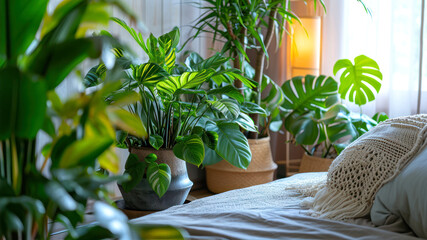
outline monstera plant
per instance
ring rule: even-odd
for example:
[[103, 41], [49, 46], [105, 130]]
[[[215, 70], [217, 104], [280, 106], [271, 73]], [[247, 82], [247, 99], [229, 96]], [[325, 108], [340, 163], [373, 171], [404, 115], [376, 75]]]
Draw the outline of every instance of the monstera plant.
[[[323, 157], [332, 157], [339, 153], [348, 143], [353, 141], [366, 132], [374, 126], [388, 118], [384, 113], [377, 113], [372, 118], [360, 113], [353, 113], [338, 99], [347, 100], [361, 106], [376, 99], [373, 91], [380, 92], [382, 75], [376, 62], [368, 57], [362, 55], [355, 58], [354, 65], [350, 60], [346, 59], [338, 60], [334, 66], [334, 74], [341, 73], [339, 88], [337, 83], [333, 78], [322, 75], [317, 77], [310, 75], [303, 77], [295, 77], [285, 82], [282, 86], [286, 99], [281, 106], [281, 113], [282, 119], [275, 122], [274, 127], [280, 127], [283, 125], [286, 130], [290, 132], [293, 137], [293, 142], [302, 147], [308, 155], [312, 155], [317, 154]], [[273, 129], [278, 131], [278, 128]]]
[[[180, 33], [178, 28], [158, 37], [151, 35], [144, 41], [142, 35], [129, 26], [122, 20], [114, 18], [115, 22], [121, 25], [134, 39], [143, 50], [149, 58], [148, 62], [142, 63], [129, 57], [130, 53], [123, 49], [114, 49], [117, 59], [122, 63], [123, 83], [119, 90], [106, 97], [106, 102], [113, 102], [116, 97], [125, 93], [140, 96], [139, 100], [135, 103], [127, 105], [125, 109], [140, 118], [146, 128], [148, 138], [142, 138], [129, 132], [119, 132], [119, 145], [130, 149], [131, 153], [127, 161], [126, 171], [130, 174], [133, 180], [123, 185], [123, 195], [140, 185], [141, 179], [146, 179], [151, 187], [161, 199], [171, 184], [173, 172], [163, 160], [159, 157], [160, 164], [155, 163], [156, 158], [139, 155], [140, 162], [134, 153], [139, 149], [162, 151], [171, 150], [176, 157], [197, 166], [201, 165], [205, 157], [206, 153], [213, 152], [222, 156], [235, 166], [242, 168], [246, 168], [250, 161], [251, 155], [247, 141], [238, 126], [255, 131], [254, 122], [245, 120], [250, 119], [242, 109], [243, 97], [236, 88], [230, 86], [208, 91], [202, 86], [210, 80], [231, 82], [235, 79], [239, 79], [252, 88], [254, 84], [242, 76], [238, 70], [232, 69], [217, 70], [219, 66], [229, 60], [220, 54], [216, 54], [210, 58], [202, 59], [197, 55], [191, 53], [182, 66], [176, 63], [177, 46], [179, 42]], [[87, 74], [85, 82], [88, 87], [92, 87], [100, 83], [106, 82], [111, 76], [105, 70], [105, 63], [100, 63]], [[227, 99], [218, 98], [217, 95], [226, 95]], [[154, 152], [157, 156], [160, 152]]]

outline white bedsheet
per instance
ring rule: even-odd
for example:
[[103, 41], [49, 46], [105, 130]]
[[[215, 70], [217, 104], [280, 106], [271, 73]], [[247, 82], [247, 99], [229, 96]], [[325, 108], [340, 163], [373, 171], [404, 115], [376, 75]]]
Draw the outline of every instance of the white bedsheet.
[[292, 177], [278, 180], [271, 183], [231, 191], [194, 201], [186, 205], [172, 207], [166, 210], [133, 220], [133, 223], [174, 225], [186, 229], [193, 239], [415, 239], [410, 232], [400, 233], [393, 232], [393, 226], [385, 226], [376, 229], [367, 219], [356, 219], [353, 224], [309, 217], [303, 213], [307, 211], [299, 206], [303, 197], [297, 191], [288, 189], [310, 185], [325, 179], [327, 173], [305, 173], [296, 175]]

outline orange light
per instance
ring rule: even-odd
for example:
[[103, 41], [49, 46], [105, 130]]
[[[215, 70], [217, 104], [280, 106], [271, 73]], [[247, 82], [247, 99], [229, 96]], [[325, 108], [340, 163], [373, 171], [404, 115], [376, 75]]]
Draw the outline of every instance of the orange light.
[[292, 36], [291, 51], [291, 63], [292, 77], [297, 76], [305, 76], [306, 74], [319, 75], [320, 63], [321, 29], [321, 17], [313, 17], [311, 18], [300, 18], [302, 26], [298, 23], [294, 24], [294, 31]]

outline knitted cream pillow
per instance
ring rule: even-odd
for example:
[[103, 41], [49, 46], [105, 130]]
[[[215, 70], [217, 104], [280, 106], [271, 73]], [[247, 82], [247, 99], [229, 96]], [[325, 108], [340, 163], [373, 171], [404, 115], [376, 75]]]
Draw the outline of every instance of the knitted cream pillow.
[[373, 201], [375, 195], [380, 187], [395, 177], [403, 168], [417, 153], [423, 145], [427, 136], [427, 115], [415, 115], [406, 117], [391, 119], [378, 125], [362, 136], [345, 149], [334, 161], [329, 170], [325, 187], [319, 190], [310, 204], [313, 211], [311, 215], [338, 220], [343, 220], [351, 218], [363, 217], [369, 214]]

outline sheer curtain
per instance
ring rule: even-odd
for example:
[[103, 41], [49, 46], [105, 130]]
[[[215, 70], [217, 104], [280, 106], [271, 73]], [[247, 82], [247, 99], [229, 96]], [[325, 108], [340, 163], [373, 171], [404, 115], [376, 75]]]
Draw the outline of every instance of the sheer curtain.
[[[420, 66], [420, 61], [424, 54], [420, 54], [420, 41], [422, 12], [422, 0], [403, 1], [399, 0], [363, 0], [372, 12], [372, 17], [365, 12], [361, 4], [354, 0], [326, 0], [328, 11], [323, 20], [322, 63], [321, 70], [323, 74], [332, 75], [333, 64], [340, 58], [345, 58], [353, 60], [356, 56], [363, 54], [377, 61], [383, 74], [382, 88], [375, 101], [367, 104], [362, 108], [363, 113], [371, 116], [376, 112], [381, 111], [385, 112], [391, 117], [395, 117], [417, 113]], [[420, 107], [421, 113], [427, 113], [427, 64], [424, 60], [422, 71], [422, 87]], [[353, 110], [358, 111], [358, 106], [350, 105]], [[424, 49], [426, 54], [427, 45]]]

